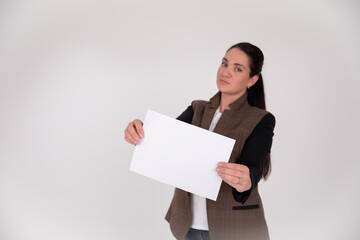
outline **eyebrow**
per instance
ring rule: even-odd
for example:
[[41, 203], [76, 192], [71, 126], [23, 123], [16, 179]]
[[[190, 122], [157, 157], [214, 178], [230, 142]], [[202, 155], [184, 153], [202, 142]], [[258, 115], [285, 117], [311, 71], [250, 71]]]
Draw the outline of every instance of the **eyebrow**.
[[[244, 68], [245, 69], [247, 68], [243, 66], [245, 65], [243, 65], [238, 63], [234, 63], [234, 65], [240, 66]], [[224, 61], [229, 62], [224, 56], [223, 60], [226, 60]]]

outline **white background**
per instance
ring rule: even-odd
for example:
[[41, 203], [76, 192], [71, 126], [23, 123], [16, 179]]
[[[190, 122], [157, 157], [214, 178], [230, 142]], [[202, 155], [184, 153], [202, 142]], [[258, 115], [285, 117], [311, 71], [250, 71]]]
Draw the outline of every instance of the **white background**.
[[148, 108], [176, 118], [195, 99], [208, 99], [216, 93], [216, 71], [225, 52], [232, 44], [246, 40], [259, 46], [265, 54], [264, 77], [268, 109], [276, 116], [277, 122], [272, 151], [273, 171], [268, 181], [260, 183], [259, 188], [262, 196], [271, 237], [276, 240], [299, 239], [359, 239], [360, 195], [358, 175], [360, 166], [359, 141], [359, 99], [356, 95], [359, 87], [360, 25], [360, 5], [358, 1], [203, 1], [159, 1], [130, 0], [126, 1], [44, 0], [14, 1], [1, 0], [0, 5], [0, 240], [121, 239], [173, 239], [164, 217], [173, 195], [173, 188], [128, 171], [134, 147], [123, 141], [123, 132], [128, 122], [136, 118], [143, 119]]

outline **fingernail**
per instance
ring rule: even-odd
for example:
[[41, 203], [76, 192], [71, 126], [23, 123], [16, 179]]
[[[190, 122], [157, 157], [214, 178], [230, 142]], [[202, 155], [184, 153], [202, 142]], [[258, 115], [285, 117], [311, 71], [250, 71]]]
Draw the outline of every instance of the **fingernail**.
[[142, 138], [143, 138], [143, 134], [141, 133], [138, 135]]

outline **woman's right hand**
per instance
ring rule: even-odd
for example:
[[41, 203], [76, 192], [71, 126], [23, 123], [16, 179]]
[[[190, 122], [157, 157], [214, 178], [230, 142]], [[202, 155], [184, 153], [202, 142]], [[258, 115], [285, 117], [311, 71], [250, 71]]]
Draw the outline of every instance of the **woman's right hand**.
[[135, 121], [130, 122], [124, 132], [125, 132], [125, 140], [129, 143], [135, 145], [137, 145], [144, 136], [143, 124], [141, 120], [137, 119], [133, 120]]

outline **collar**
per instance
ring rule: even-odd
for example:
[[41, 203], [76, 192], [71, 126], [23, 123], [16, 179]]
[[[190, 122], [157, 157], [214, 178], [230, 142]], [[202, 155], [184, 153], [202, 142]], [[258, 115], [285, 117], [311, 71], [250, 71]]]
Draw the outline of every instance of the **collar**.
[[[248, 95], [246, 91], [242, 96], [230, 104], [229, 103], [230, 110], [235, 110], [239, 109], [246, 104], [248, 104], [247, 101], [247, 97]], [[219, 91], [211, 98], [210, 99], [210, 105], [214, 108], [215, 108], [219, 107], [221, 98], [221, 92]]]

